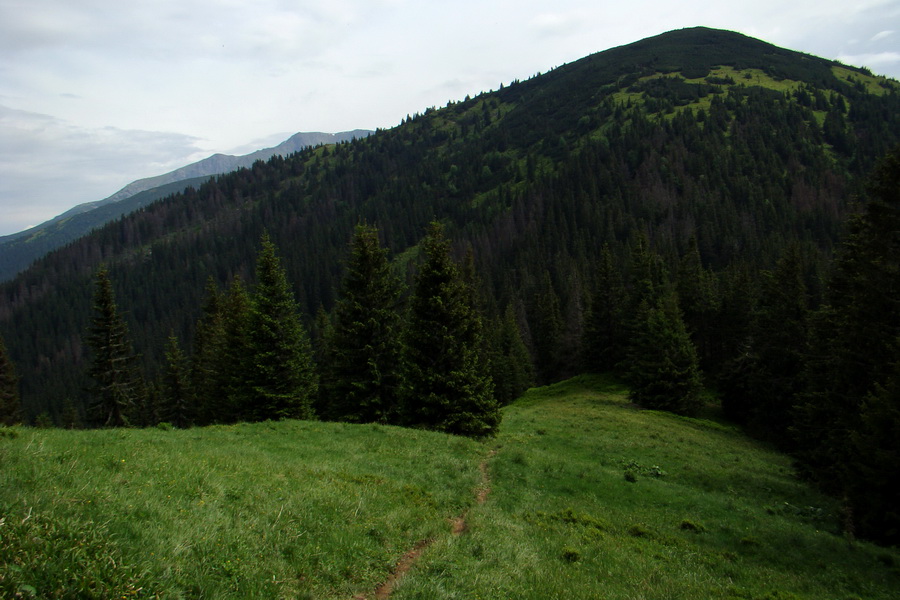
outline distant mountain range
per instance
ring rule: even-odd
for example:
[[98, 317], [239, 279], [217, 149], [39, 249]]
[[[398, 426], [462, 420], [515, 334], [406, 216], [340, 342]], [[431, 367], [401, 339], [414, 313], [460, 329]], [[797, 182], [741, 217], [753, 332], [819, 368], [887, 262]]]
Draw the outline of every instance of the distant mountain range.
[[201, 184], [210, 177], [249, 167], [256, 161], [265, 161], [276, 155], [286, 156], [311, 146], [339, 143], [369, 136], [373, 131], [357, 129], [338, 133], [304, 132], [295, 134], [277, 146], [238, 156], [218, 153], [204, 159], [164, 174], [134, 181], [105, 199], [78, 205], [50, 220], [24, 231], [0, 237], [0, 282], [10, 280], [40, 257], [88, 233], [97, 227], [167, 196]]

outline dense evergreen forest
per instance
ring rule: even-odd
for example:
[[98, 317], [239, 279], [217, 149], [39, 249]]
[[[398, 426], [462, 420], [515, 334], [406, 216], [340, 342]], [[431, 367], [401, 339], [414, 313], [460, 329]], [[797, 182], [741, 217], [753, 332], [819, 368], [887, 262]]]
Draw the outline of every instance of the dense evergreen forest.
[[[692, 415], [717, 391], [727, 415], [797, 456], [806, 473], [847, 499], [846, 531], [896, 543], [900, 528], [891, 464], [896, 464], [900, 406], [897, 399], [898, 334], [897, 224], [900, 127], [900, 84], [858, 69], [785, 50], [733, 33], [700, 28], [677, 31], [594, 55], [508, 86], [416, 115], [365, 139], [274, 158], [164, 199], [55, 251], [0, 289], [0, 334], [20, 383], [21, 402], [8, 395], [25, 421], [72, 425], [168, 422], [180, 425], [299, 416], [403, 423], [478, 436], [496, 429], [501, 405], [533, 383], [546, 384], [585, 371], [616, 371], [629, 382], [635, 403]], [[96, 365], [111, 344], [121, 350], [122, 379], [104, 383]], [[437, 357], [456, 365], [444, 373], [434, 369]]]

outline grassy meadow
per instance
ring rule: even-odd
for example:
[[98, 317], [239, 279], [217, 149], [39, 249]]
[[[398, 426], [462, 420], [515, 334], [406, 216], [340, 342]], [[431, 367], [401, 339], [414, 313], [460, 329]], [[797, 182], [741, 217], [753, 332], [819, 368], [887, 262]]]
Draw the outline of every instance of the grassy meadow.
[[[373, 598], [400, 558], [424, 539], [430, 541], [410, 570], [393, 584], [391, 599], [686, 599], [727, 598], [753, 600], [894, 599], [900, 589], [900, 552], [842, 537], [838, 506], [794, 478], [789, 459], [758, 444], [717, 419], [689, 419], [629, 406], [623, 386], [603, 377], [583, 377], [532, 391], [506, 409], [499, 437], [481, 442], [434, 433], [387, 427], [292, 421], [183, 430], [62, 431], [13, 428], [0, 431], [0, 598]], [[452, 519], [465, 513], [466, 530], [454, 535]], [[490, 487], [484, 502], [476, 502], [478, 488]]]
[[157, 429], [83, 431], [10, 429], [0, 441], [0, 598], [22, 597], [55, 598], [345, 598], [373, 588], [384, 579], [398, 557], [417, 541], [443, 534], [447, 519], [472, 502], [472, 490], [480, 479], [481, 445], [468, 439], [391, 427], [288, 421], [171, 431]]

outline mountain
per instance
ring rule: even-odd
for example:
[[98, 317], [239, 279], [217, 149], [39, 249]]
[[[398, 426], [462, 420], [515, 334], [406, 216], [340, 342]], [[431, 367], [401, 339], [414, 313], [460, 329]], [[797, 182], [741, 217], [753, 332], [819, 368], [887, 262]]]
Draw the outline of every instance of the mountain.
[[111, 196], [96, 203], [87, 203], [74, 208], [66, 214], [73, 212], [84, 212], [109, 203], [119, 202], [138, 193], [171, 183], [226, 173], [241, 168], [247, 168], [259, 160], [265, 161], [276, 155], [286, 156], [311, 146], [339, 143], [365, 137], [371, 134], [370, 130], [356, 130], [338, 133], [304, 132], [295, 134], [277, 146], [260, 150], [244, 155], [236, 156], [217, 153], [207, 158], [158, 176], [138, 180], [129, 184]]
[[276, 155], [286, 156], [309, 146], [338, 143], [364, 137], [373, 132], [366, 130], [354, 130], [335, 134], [314, 132], [295, 134], [277, 146], [238, 156], [217, 154], [164, 174], [135, 181], [103, 200], [81, 204], [46, 222], [22, 232], [0, 237], [0, 282], [9, 280], [41, 256], [86, 234], [90, 231], [123, 215], [131, 213], [152, 202], [206, 181], [209, 177], [249, 167], [256, 161], [265, 161]]
[[822, 274], [841, 234], [848, 208], [877, 159], [900, 142], [900, 84], [842, 64], [780, 48], [733, 32], [695, 28], [675, 31], [590, 56], [523, 81], [416, 114], [395, 127], [351, 142], [305, 149], [289, 156], [278, 156], [170, 195], [52, 252], [0, 288], [0, 332], [22, 376], [23, 403], [29, 420], [45, 412], [60, 423], [66, 402], [80, 411], [84, 401], [86, 352], [81, 339], [90, 322], [92, 277], [99, 264], [106, 263], [148, 375], [160, 371], [166, 338], [173, 331], [188, 350], [209, 278], [222, 287], [237, 275], [252, 286], [256, 250], [263, 231], [277, 244], [308, 325], [319, 308], [332, 308], [353, 226], [362, 221], [377, 225], [401, 275], [411, 272], [427, 223], [442, 220], [459, 256], [471, 249], [489, 323], [509, 305], [514, 310], [545, 382], [580, 370], [580, 342], [592, 290], [603, 275], [599, 258], [607, 246], [615, 269], [627, 280], [633, 253], [647, 241], [654, 254], [656, 276], [679, 273], [681, 257], [694, 247], [716, 297], [704, 319], [711, 370], [728, 360], [741, 340], [723, 332], [748, 320], [738, 283], [772, 267], [790, 245], [799, 246], [805, 280], [812, 295], [821, 294]]

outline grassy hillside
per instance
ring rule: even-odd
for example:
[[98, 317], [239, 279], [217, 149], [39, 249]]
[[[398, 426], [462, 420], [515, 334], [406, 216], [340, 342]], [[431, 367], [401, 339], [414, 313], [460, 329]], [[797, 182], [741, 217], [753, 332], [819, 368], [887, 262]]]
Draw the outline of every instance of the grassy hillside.
[[154, 430], [80, 431], [12, 429], [0, 441], [0, 523], [0, 597], [9, 598], [18, 592], [42, 598], [346, 598], [356, 591], [374, 588], [409, 546], [444, 532], [446, 520], [471, 502], [471, 489], [477, 484], [481, 446], [467, 439], [379, 426], [358, 426], [292, 421], [177, 431]]
[[623, 387], [604, 378], [584, 377], [530, 392], [506, 410], [500, 436], [482, 443], [438, 434], [383, 427], [293, 421], [189, 430], [60, 431], [13, 428], [0, 434], [0, 596], [135, 598], [372, 598], [403, 555], [418, 547], [419, 557], [393, 585], [392, 598], [667, 598], [808, 599], [893, 598], [900, 587], [900, 552], [849, 541], [838, 534], [838, 507], [793, 478], [789, 460], [751, 441], [721, 422], [639, 410], [627, 403]]

